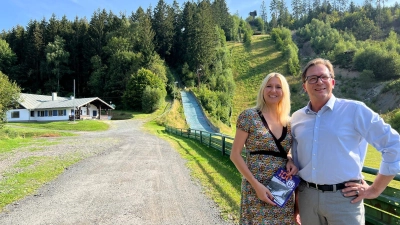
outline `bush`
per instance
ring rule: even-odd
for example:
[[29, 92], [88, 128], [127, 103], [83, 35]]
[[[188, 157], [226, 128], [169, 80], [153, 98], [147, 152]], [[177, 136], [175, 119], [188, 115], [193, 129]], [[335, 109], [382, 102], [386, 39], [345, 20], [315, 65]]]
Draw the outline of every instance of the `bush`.
[[400, 79], [399, 79], [392, 81], [385, 86], [382, 90], [383, 93], [387, 92], [391, 90], [393, 90], [397, 93], [399, 93], [400, 91]]
[[365, 80], [370, 80], [375, 77], [375, 76], [372, 70], [364, 70], [360, 73], [360, 77]]
[[375, 78], [380, 79], [388, 79], [400, 76], [400, 56], [397, 52], [393, 51], [388, 51], [382, 48], [378, 45], [373, 45], [375, 46], [370, 46], [364, 49], [359, 51], [355, 54], [354, 61], [354, 66], [357, 70], [361, 71], [366, 70], [370, 70], [374, 72]]
[[126, 109], [141, 109], [142, 105], [143, 94], [146, 87], [149, 86], [152, 88], [157, 88], [162, 92], [162, 96], [166, 97], [166, 87], [163, 81], [159, 77], [149, 70], [142, 68], [135, 74], [133, 74], [129, 80], [122, 98]]
[[210, 90], [203, 86], [202, 86], [198, 92], [197, 97], [201, 103], [204, 109], [212, 116], [224, 123], [228, 125], [230, 125], [230, 118], [232, 103], [232, 98], [231, 98], [229, 93], [219, 92], [218, 91], [214, 92]]
[[274, 42], [275, 42], [277, 49], [281, 50], [284, 54], [283, 55], [287, 63], [288, 69], [291, 75], [295, 75], [299, 74], [300, 70], [299, 60], [298, 55], [298, 48], [295, 44], [292, 39], [291, 33], [289, 29], [282, 27], [278, 28], [274, 28], [271, 33], [271, 37]]
[[399, 132], [400, 130], [400, 110], [395, 110], [397, 111], [393, 112], [393, 116], [391, 116], [388, 122], [392, 127], [394, 129]]
[[143, 112], [148, 113], [154, 112], [156, 110], [160, 107], [164, 98], [163, 93], [163, 91], [157, 88], [151, 88], [150, 86], [146, 86], [142, 96], [142, 108]]

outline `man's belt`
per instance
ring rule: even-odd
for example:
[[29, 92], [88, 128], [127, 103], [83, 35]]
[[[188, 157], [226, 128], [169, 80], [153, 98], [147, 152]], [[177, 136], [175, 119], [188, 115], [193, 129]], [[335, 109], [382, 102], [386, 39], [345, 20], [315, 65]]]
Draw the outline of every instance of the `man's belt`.
[[353, 180], [341, 183], [330, 185], [321, 185], [313, 183], [308, 182], [304, 180], [302, 180], [306, 185], [308, 187], [323, 191], [324, 193], [325, 191], [336, 192], [338, 190], [344, 189], [346, 187], [345, 184], [345, 183], [350, 182], [360, 183], [362, 181], [360, 180]]

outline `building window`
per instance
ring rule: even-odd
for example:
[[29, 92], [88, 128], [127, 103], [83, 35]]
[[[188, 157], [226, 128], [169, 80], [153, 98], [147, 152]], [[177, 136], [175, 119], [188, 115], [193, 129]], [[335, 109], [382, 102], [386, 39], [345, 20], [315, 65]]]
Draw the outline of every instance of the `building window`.
[[18, 111], [15, 111], [11, 112], [11, 118], [20, 118], [20, 112]]
[[45, 111], [37, 111], [37, 117], [44, 117], [45, 115]]
[[58, 110], [58, 116], [64, 116], [64, 110]]
[[48, 111], [48, 116], [51, 117], [53, 116], [53, 111], [51, 110]]
[[36, 117], [34, 115], [34, 111], [30, 111], [30, 116], [32, 117]]

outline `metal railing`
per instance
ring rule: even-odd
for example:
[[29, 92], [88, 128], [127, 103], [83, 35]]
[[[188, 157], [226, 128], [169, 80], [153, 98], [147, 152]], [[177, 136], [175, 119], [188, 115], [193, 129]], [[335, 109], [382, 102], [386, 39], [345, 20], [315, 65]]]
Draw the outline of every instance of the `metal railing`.
[[[364, 199], [365, 213], [366, 224], [371, 225], [378, 225], [391, 224], [400, 225], [400, 190], [388, 186], [381, 195], [375, 199]], [[196, 140], [205, 145], [220, 151], [224, 155], [229, 156], [231, 151], [232, 145], [234, 138], [218, 133], [212, 133], [204, 131], [191, 129], [183, 129], [166, 126], [166, 131], [169, 133]], [[376, 175], [379, 171], [376, 169], [367, 167], [363, 167], [362, 172], [369, 174]], [[397, 174], [393, 180], [400, 181], [400, 174]], [[242, 156], [246, 156], [244, 152]]]

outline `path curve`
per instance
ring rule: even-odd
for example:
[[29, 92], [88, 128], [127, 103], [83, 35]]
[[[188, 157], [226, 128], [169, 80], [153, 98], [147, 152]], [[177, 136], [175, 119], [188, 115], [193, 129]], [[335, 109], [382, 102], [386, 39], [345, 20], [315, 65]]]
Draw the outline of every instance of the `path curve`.
[[[0, 224], [7, 225], [79, 224], [102, 224], [106, 225], [131, 224], [161, 225], [168, 224], [174, 225], [181, 224], [230, 224], [220, 218], [219, 211], [215, 204], [202, 193], [201, 186], [190, 177], [190, 172], [185, 165], [185, 162], [169, 143], [153, 135], [143, 132], [140, 128], [143, 123], [135, 119], [125, 121], [111, 121], [111, 129], [104, 132], [81, 132], [81, 136], [60, 138], [63, 143], [53, 146], [45, 146], [56, 151], [66, 147], [91, 148], [104, 147], [101, 152], [70, 167], [56, 179], [40, 188], [37, 193], [7, 206], [0, 215]], [[96, 142], [95, 146], [90, 144]]]

